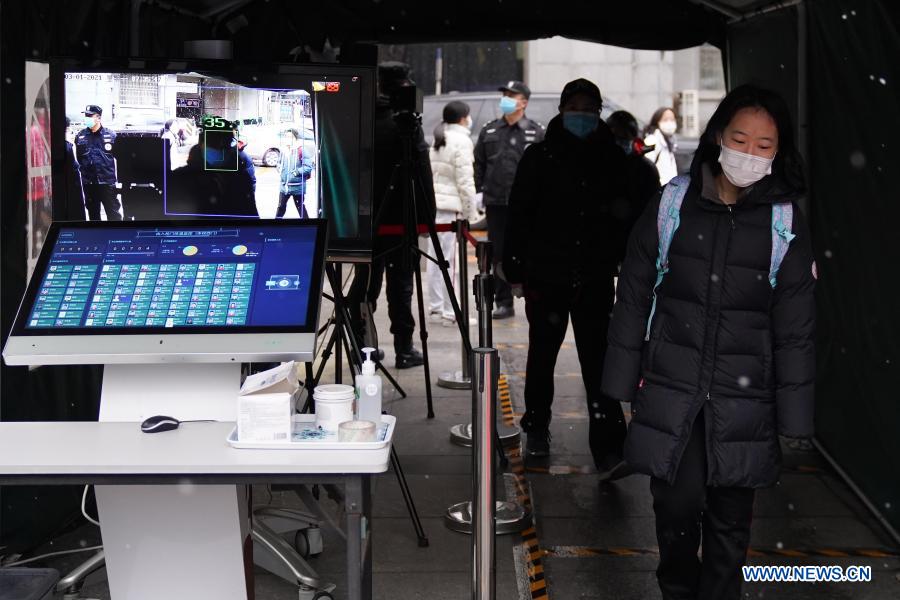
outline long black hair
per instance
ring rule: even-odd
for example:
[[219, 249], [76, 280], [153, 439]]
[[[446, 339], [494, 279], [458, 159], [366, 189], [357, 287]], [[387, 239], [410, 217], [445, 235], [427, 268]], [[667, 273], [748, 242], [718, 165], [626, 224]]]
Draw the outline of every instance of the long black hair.
[[[653, 114], [643, 133], [644, 137], [654, 133], [659, 127], [659, 123], [663, 116], [667, 111], [671, 111], [674, 117], [676, 114], [673, 107], [659, 107]], [[674, 142], [671, 138], [671, 136], [662, 135], [668, 147], [669, 151], [674, 151]]]
[[470, 114], [470, 109], [469, 105], [462, 101], [454, 100], [445, 105], [443, 110], [442, 121], [434, 130], [434, 142], [433, 146], [435, 150], [440, 150], [446, 143], [445, 127], [449, 124], [455, 124], [459, 122]]
[[801, 193], [806, 190], [803, 160], [796, 145], [793, 123], [787, 104], [781, 96], [775, 92], [755, 85], [747, 84], [733, 89], [722, 101], [710, 119], [705, 130], [700, 139], [691, 167], [692, 177], [699, 175], [701, 167], [705, 162], [711, 169], [714, 176], [722, 172], [718, 160], [721, 150], [719, 139], [738, 111], [747, 108], [763, 109], [774, 119], [778, 132], [778, 149], [772, 167], [772, 174], [778, 177], [793, 191]]

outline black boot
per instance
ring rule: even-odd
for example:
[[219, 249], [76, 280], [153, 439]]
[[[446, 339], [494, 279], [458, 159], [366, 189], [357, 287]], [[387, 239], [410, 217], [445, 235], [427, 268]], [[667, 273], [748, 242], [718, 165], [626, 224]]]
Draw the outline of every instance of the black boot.
[[497, 320], [511, 318], [515, 316], [515, 311], [513, 306], [500, 306], [493, 311], [492, 315], [492, 319]]
[[527, 432], [526, 450], [527, 456], [538, 458], [548, 457], [550, 454], [550, 444], [551, 436], [547, 429]]
[[424, 358], [422, 354], [411, 345], [406, 350], [396, 350], [396, 358], [395, 367], [398, 369], [408, 369], [424, 365]]

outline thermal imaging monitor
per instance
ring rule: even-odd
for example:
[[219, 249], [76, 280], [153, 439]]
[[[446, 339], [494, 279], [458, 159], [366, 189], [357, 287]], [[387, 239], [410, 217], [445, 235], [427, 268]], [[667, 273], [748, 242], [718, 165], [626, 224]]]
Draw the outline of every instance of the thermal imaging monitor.
[[[99, 65], [79, 65], [70, 60], [51, 64], [51, 75], [64, 96], [53, 100], [71, 123], [65, 130], [58, 124], [54, 133], [54, 156], [65, 156], [64, 139], [72, 143], [88, 177], [93, 172], [92, 159], [115, 161], [115, 186], [124, 220], [179, 220], [203, 218], [258, 219], [327, 219], [329, 231], [329, 255], [367, 255], [371, 250], [374, 71], [371, 67], [296, 65], [237, 65], [230, 62], [205, 62], [120, 64], [108, 61]], [[89, 147], [97, 133], [86, 127], [85, 112], [88, 106], [101, 110], [102, 131], [109, 141], [100, 151]], [[54, 202], [66, 196], [67, 190], [59, 183]], [[77, 206], [79, 198], [65, 200]]]
[[196, 362], [232, 362], [312, 360], [314, 350], [327, 234], [324, 220], [252, 220], [234, 219], [163, 222], [111, 222], [53, 223], [2, 356], [11, 365]]

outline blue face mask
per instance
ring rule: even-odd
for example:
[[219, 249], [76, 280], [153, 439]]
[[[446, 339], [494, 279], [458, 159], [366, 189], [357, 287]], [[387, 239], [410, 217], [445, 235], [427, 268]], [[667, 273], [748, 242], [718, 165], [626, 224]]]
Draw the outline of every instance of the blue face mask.
[[599, 115], [596, 113], [574, 112], [563, 113], [563, 126], [572, 134], [582, 139], [585, 138], [597, 129], [599, 122]]
[[629, 139], [620, 139], [616, 138], [616, 144], [622, 148], [626, 155], [631, 155], [634, 151], [634, 147], [633, 140]]
[[95, 124], [94, 117], [92, 116], [85, 116], [84, 119], [84, 125], [88, 128], [93, 128]]
[[506, 115], [510, 114], [516, 111], [518, 106], [517, 101], [513, 98], [505, 96], [500, 99], [499, 106], [500, 109], [503, 114]]

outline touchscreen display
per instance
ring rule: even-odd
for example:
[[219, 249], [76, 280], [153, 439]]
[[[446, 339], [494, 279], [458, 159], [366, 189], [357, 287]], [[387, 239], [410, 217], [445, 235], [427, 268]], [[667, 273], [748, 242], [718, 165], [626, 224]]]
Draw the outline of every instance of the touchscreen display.
[[39, 280], [24, 327], [25, 331], [79, 328], [105, 333], [140, 328], [192, 329], [201, 328], [303, 328], [309, 324], [310, 293], [319, 293], [317, 237], [322, 228], [312, 223], [308, 227], [270, 225], [258, 222], [217, 226], [128, 226], [82, 227], [61, 225], [43, 270], [34, 274]]

